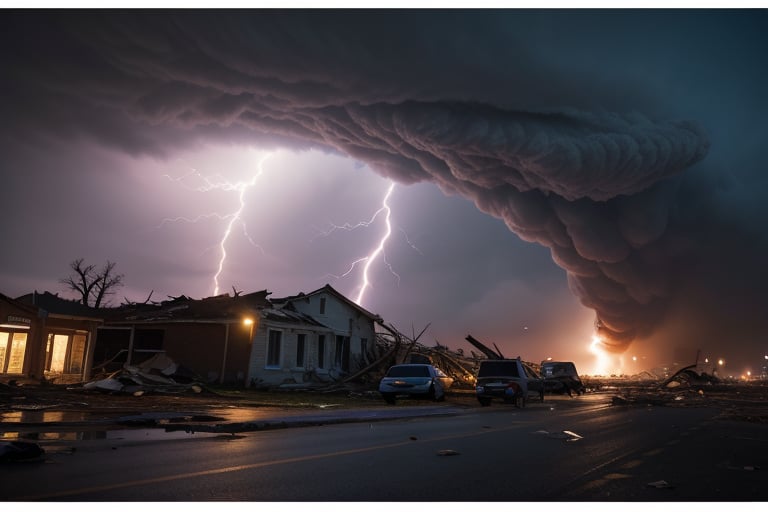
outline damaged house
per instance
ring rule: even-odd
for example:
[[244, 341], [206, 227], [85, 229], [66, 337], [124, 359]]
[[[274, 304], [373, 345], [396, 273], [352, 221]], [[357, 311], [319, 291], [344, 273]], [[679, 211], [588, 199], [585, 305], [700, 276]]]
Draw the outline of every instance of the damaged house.
[[98, 326], [102, 323], [99, 311], [75, 301], [63, 299], [54, 294], [34, 292], [15, 299], [0, 294], [0, 377], [17, 378], [43, 379], [57, 383], [79, 382], [88, 379], [93, 351], [93, 343]]
[[308, 294], [270, 300], [266, 290], [249, 294], [223, 295], [197, 300], [182, 296], [157, 304], [130, 304], [104, 311], [104, 325], [99, 328], [93, 354], [94, 373], [108, 373], [129, 365], [137, 365], [161, 353], [209, 383], [272, 387], [329, 382], [355, 371], [366, 364], [375, 339], [374, 322], [381, 322], [380, 318], [361, 308], [328, 285]]
[[[369, 312], [326, 284], [325, 286], [310, 293], [272, 300], [273, 304], [282, 311], [293, 311], [313, 319], [322, 327], [312, 332], [288, 332], [287, 350], [296, 354], [298, 367], [304, 367], [313, 379], [326, 382], [353, 373], [367, 365], [375, 351], [376, 325], [382, 323], [381, 317]], [[258, 368], [260, 362], [256, 361], [253, 368]], [[279, 337], [282, 335], [268, 334]]]

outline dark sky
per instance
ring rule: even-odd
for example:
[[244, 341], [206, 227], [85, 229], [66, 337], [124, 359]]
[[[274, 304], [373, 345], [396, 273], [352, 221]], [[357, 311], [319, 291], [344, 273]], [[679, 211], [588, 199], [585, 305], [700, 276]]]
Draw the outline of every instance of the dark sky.
[[[407, 333], [432, 324], [422, 340], [468, 350], [467, 334], [533, 362], [548, 357], [574, 360], [586, 371], [636, 371], [677, 359], [725, 357], [729, 372], [757, 371], [768, 352], [766, 186], [768, 16], [764, 10], [457, 10], [447, 11], [3, 11], [0, 15], [0, 44], [4, 73], [0, 86], [0, 133], [3, 213], [0, 291], [13, 296], [43, 289], [69, 296], [59, 280], [76, 257], [98, 265], [112, 259], [126, 278], [113, 303], [182, 294], [199, 298], [236, 289], [290, 295], [330, 284]], [[593, 333], [610, 355], [593, 353]], [[380, 253], [374, 253], [387, 229], [387, 214], [391, 232]], [[377, 213], [392, 182], [385, 209]]]

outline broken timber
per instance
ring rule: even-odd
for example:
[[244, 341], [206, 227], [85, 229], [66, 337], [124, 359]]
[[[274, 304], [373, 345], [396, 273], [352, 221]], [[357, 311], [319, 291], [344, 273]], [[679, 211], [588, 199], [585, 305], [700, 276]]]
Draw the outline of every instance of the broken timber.
[[470, 335], [467, 335], [466, 340], [474, 346], [484, 354], [488, 359], [492, 359], [496, 360], [500, 359], [504, 359], [503, 355], [499, 352], [497, 352], [483, 344]]

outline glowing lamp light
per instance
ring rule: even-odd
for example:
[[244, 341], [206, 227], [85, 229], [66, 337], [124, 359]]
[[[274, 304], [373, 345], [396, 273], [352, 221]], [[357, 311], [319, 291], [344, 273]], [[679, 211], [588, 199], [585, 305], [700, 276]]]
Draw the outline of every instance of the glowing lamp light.
[[252, 318], [246, 318], [242, 321], [245, 326], [249, 326], [253, 325], [254, 321]]
[[725, 362], [722, 358], [718, 360], [718, 365], [722, 366], [726, 363]]

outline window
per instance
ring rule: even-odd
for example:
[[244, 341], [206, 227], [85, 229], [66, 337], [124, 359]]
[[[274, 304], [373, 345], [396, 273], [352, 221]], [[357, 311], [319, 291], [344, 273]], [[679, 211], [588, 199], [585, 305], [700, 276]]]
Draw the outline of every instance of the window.
[[267, 351], [266, 366], [280, 368], [280, 358], [282, 335], [282, 331], [274, 330], [269, 330]]
[[82, 373], [83, 371], [86, 343], [86, 336], [81, 334], [73, 335], [70, 354], [69, 373], [78, 374]]
[[334, 362], [336, 366], [341, 366], [343, 347], [343, 341], [344, 337], [339, 335], [336, 336], [335, 353], [335, 357]]
[[388, 377], [398, 377], [402, 378], [409, 377], [431, 377], [428, 365], [401, 365], [399, 366], [392, 366], [388, 371], [386, 375]]
[[57, 334], [49, 334], [47, 348], [47, 361], [49, 361], [47, 368], [49, 371], [57, 373], [63, 373], [66, 359], [66, 355], [69, 339], [69, 335]]
[[325, 314], [326, 304], [326, 299], [325, 297], [321, 297], [320, 299], [320, 303], [319, 307], [320, 309], [319, 313], [321, 314]]
[[306, 334], [297, 334], [296, 362], [296, 367], [304, 367], [304, 363], [305, 345]]
[[26, 350], [27, 332], [10, 332], [4, 331], [0, 333], [0, 373], [19, 374], [23, 373], [23, 368]]
[[349, 351], [350, 349], [350, 338], [346, 336], [336, 335], [335, 366], [340, 367], [342, 371], [349, 371], [350, 357]]
[[133, 348], [134, 352], [163, 352], [163, 346], [164, 330], [160, 329], [136, 329], [134, 335]]
[[321, 334], [322, 335], [318, 335], [317, 354], [318, 368], [325, 368], [325, 335]]
[[480, 365], [478, 372], [478, 377], [520, 377], [518, 370], [517, 363], [514, 361], [483, 361]]
[[83, 371], [86, 348], [86, 335], [82, 334], [58, 334], [50, 333], [48, 337], [46, 349], [46, 364], [45, 368], [46, 372], [64, 374], [81, 374]]
[[361, 348], [361, 352], [364, 358], [367, 353], [367, 338], [361, 338], [360, 340]]

